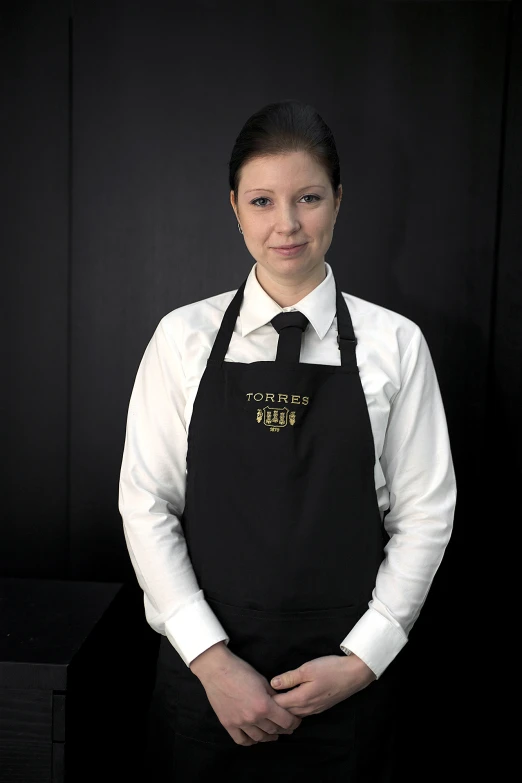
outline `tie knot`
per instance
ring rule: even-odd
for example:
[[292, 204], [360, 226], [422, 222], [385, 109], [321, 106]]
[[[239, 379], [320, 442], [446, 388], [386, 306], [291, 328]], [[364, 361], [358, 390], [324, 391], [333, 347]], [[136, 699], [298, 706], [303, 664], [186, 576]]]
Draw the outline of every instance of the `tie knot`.
[[304, 331], [309, 323], [309, 319], [302, 313], [298, 311], [292, 311], [288, 312], [284, 312], [277, 315], [270, 321], [278, 333], [287, 327], [297, 327]]

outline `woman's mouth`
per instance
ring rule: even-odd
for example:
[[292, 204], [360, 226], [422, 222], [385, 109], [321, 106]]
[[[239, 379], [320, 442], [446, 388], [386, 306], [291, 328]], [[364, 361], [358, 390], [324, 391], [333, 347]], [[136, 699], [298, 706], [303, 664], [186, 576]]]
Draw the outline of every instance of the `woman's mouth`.
[[286, 256], [292, 256], [296, 255], [303, 250], [307, 243], [302, 243], [304, 244], [284, 247], [276, 247], [270, 248], [277, 252], [281, 255]]

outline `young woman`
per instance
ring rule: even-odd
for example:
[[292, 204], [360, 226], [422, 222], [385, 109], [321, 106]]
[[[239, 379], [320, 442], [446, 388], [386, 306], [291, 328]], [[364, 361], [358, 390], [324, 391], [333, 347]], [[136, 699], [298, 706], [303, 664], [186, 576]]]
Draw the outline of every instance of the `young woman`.
[[235, 783], [258, 781], [390, 781], [393, 766], [390, 694], [394, 664], [423, 605], [451, 534], [456, 498], [456, 484], [444, 409], [430, 353], [421, 329], [405, 316], [340, 290], [326, 258], [342, 198], [339, 162], [332, 132], [313, 108], [293, 100], [266, 106], [247, 121], [237, 139], [230, 161], [230, 201], [246, 246], [255, 262], [240, 288], [174, 309], [162, 318], [141, 360], [130, 402], [120, 484], [119, 506], [129, 553], [144, 596], [147, 621], [161, 636], [153, 703], [162, 710], [167, 731], [160, 736], [151, 729], [151, 753], [162, 754], [174, 779], [189, 783], [212, 780], [220, 771]]

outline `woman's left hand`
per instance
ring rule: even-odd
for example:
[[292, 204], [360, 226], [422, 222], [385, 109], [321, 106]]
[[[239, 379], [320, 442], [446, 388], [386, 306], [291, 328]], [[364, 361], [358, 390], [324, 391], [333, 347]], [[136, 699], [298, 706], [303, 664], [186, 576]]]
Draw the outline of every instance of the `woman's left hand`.
[[310, 660], [297, 668], [278, 675], [281, 680], [281, 685], [274, 685], [274, 679], [269, 683], [274, 690], [292, 688], [286, 693], [276, 693], [272, 697], [277, 704], [299, 717], [320, 713], [368, 686], [377, 676], [356, 654], [347, 656], [332, 655]]

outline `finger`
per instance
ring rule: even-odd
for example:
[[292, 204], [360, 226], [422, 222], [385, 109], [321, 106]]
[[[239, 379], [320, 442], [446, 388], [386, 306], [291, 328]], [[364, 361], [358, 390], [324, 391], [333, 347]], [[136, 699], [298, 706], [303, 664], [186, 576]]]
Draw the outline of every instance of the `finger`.
[[290, 670], [274, 676], [270, 681], [270, 685], [278, 690], [292, 688], [303, 682], [303, 672], [299, 667], [298, 669]]
[[273, 698], [272, 703], [272, 708], [268, 716], [268, 720], [271, 720], [283, 729], [293, 729], [297, 728], [301, 722], [301, 718], [294, 715], [283, 707], [281, 707]]
[[257, 725], [248, 725], [244, 726], [242, 730], [253, 740], [257, 742], [267, 742], [276, 741], [278, 738], [278, 734], [272, 734], [268, 733], [263, 730]]
[[276, 723], [269, 719], [258, 719], [257, 726], [264, 731], [269, 734], [289, 734], [293, 733], [294, 729], [292, 728], [285, 728], [280, 726]]
[[228, 732], [236, 744], [246, 746], [257, 744], [260, 742], [265, 742], [277, 740], [278, 735], [270, 735], [260, 730], [256, 730], [256, 727], [252, 726], [244, 729], [232, 729]]
[[245, 732], [240, 729], [231, 729], [227, 731], [236, 744], [246, 746], [257, 744], [257, 742], [251, 739]]
[[[272, 698], [274, 704], [280, 708], [292, 714], [294, 710], [298, 710], [302, 704], [302, 700], [297, 698], [294, 692], [289, 692], [284, 694], [275, 694]], [[270, 719], [274, 720], [273, 716], [269, 715]]]

